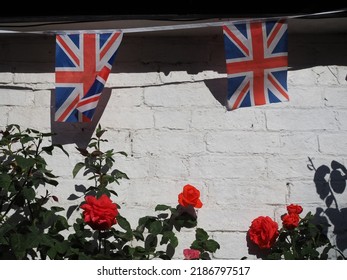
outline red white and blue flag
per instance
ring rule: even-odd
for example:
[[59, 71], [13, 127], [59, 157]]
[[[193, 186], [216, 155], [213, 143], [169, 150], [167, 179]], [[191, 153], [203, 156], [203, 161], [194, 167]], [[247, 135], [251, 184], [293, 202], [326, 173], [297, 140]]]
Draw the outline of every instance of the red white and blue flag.
[[114, 61], [116, 53], [122, 39], [122, 32], [111, 32], [109, 33], [87, 33], [56, 35], [56, 53], [55, 76], [56, 87], [55, 96], [55, 121], [60, 122], [91, 122], [98, 102]]
[[282, 20], [277, 21], [238, 23], [223, 26], [225, 52], [226, 56], [226, 64], [228, 83], [227, 108], [231, 110], [243, 107], [255, 106], [278, 102], [289, 101], [287, 90], [287, 69], [288, 65], [287, 44], [287, 23]]

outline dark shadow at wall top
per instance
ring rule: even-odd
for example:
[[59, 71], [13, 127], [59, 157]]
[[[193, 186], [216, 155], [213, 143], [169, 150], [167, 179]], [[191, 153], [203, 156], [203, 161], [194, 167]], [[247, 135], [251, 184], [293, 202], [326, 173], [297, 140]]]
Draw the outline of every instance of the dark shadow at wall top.
[[[184, 71], [190, 74], [196, 74], [206, 71], [226, 72], [222, 29], [220, 34], [211, 36], [189, 36], [175, 37], [149, 36], [145, 37], [124, 35], [122, 42], [120, 46], [112, 69], [112, 73], [132, 73], [163, 72], [166, 76], [175, 71]], [[0, 72], [27, 73], [55, 73], [55, 37], [51, 35], [1, 35], [0, 40]], [[347, 34], [289, 34], [288, 43], [288, 49], [289, 71], [317, 66], [334, 65], [347, 66], [346, 46], [347, 42]]]

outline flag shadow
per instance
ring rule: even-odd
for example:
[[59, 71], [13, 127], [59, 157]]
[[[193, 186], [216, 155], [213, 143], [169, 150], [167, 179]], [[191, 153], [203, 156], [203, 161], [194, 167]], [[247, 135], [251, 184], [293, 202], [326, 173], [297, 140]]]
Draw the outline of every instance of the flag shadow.
[[225, 78], [216, 78], [218, 79], [205, 80], [204, 82], [207, 87], [216, 100], [224, 107], [226, 107], [227, 95], [227, 79]]
[[55, 110], [55, 90], [51, 90], [51, 130], [54, 135], [52, 137], [52, 144], [59, 144], [63, 145], [68, 144], [76, 144], [80, 148], [85, 148], [89, 143], [91, 138], [107, 104], [111, 94], [112, 89], [108, 88], [104, 88], [104, 89], [95, 111], [92, 122], [57, 122], [54, 120]]

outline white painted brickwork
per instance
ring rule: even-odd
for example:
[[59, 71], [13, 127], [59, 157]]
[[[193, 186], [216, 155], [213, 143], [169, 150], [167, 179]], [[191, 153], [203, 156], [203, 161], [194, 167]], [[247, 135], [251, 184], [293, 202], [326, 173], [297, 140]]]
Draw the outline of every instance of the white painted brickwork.
[[[219, 259], [239, 259], [247, 255], [246, 233], [252, 220], [261, 215], [268, 215], [280, 222], [280, 215], [286, 212], [285, 206], [290, 203], [302, 204], [305, 213], [309, 211], [315, 212], [317, 208], [326, 209], [325, 202], [319, 197], [313, 180], [316, 173], [308, 168], [308, 157], [312, 158], [316, 168], [325, 164], [329, 167], [333, 160], [347, 166], [347, 61], [343, 57], [347, 41], [344, 36], [329, 37], [330, 45], [323, 44], [325, 36], [298, 36], [290, 38], [289, 63], [292, 68], [288, 74], [290, 102], [265, 106], [227, 111], [221, 103], [226, 89], [224, 52], [222, 37], [129, 37], [125, 36], [106, 86], [111, 89], [108, 102], [99, 122], [107, 131], [105, 135], [109, 141], [103, 148], [127, 152], [129, 157], [116, 157], [116, 165], [129, 176], [130, 181], [121, 181], [121, 186], [114, 186], [119, 195], [116, 202], [121, 205], [121, 213], [134, 225], [139, 217], [152, 214], [156, 204], [161, 203], [176, 206], [178, 194], [186, 183], [191, 183], [200, 189], [204, 206], [198, 212], [198, 225], [204, 228], [222, 246], [213, 257]], [[59, 197], [61, 205], [67, 209], [72, 202], [65, 200], [74, 190], [74, 185], [87, 182], [80, 175], [72, 179], [72, 168], [81, 158], [75, 149], [76, 143], [85, 143], [92, 132], [89, 125], [70, 125], [56, 124], [51, 120], [53, 99], [51, 95], [54, 85], [54, 37], [5, 36], [0, 38], [0, 127], [13, 123], [45, 131], [53, 130], [63, 135], [59, 138], [71, 155], [68, 159], [60, 150], [47, 161], [55, 174], [60, 176], [59, 186], [52, 189], [53, 194]], [[193, 231], [183, 231], [177, 255], [181, 259], [183, 247], [189, 246], [194, 237]], [[340, 210], [347, 207], [347, 189], [344, 193], [336, 195]], [[342, 236], [347, 239], [347, 220]], [[327, 52], [331, 47], [335, 53]]]

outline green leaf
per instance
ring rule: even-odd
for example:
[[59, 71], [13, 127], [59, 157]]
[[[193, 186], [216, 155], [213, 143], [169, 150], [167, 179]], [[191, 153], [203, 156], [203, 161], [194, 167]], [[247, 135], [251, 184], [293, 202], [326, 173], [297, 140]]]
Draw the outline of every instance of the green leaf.
[[118, 194], [113, 190], [109, 190], [110, 193], [116, 196], [118, 196]]
[[45, 175], [50, 178], [58, 178], [58, 176], [56, 176], [50, 172], [46, 171], [48, 172], [44, 172]]
[[201, 228], [197, 228], [196, 231], [196, 240], [203, 241], [207, 241], [209, 237], [206, 231], [205, 231]]
[[101, 127], [98, 127], [96, 131], [96, 137], [101, 138], [101, 136], [108, 130], [103, 129], [102, 131]]
[[12, 249], [17, 259], [23, 259], [25, 256], [25, 250], [23, 247], [23, 237], [22, 235], [17, 233], [12, 233], [10, 237], [10, 244], [12, 245]]
[[45, 183], [46, 182], [51, 185], [56, 186], [59, 184], [58, 181], [55, 180], [45, 179]]
[[54, 260], [57, 253], [56, 249], [53, 247], [52, 247], [48, 250], [47, 254], [49, 258], [53, 260], [53, 258]]
[[73, 173], [73, 178], [75, 178], [77, 174], [85, 165], [83, 162], [80, 162], [76, 164], [73, 170], [72, 175]]
[[131, 231], [131, 227], [129, 222], [125, 219], [127, 218], [121, 217], [123, 216], [118, 215], [117, 218], [116, 217], [118, 223], [121, 228], [127, 231]]
[[56, 246], [54, 247], [57, 252], [61, 254], [64, 254], [67, 250], [70, 245], [67, 241], [62, 241], [64, 242], [58, 242], [54, 245]]
[[22, 192], [23, 196], [26, 200], [31, 201], [35, 198], [36, 193], [35, 192], [32, 188], [28, 188], [24, 187]]
[[56, 213], [56, 212], [60, 212], [66, 210], [62, 207], [58, 207], [54, 206], [50, 208], [52, 209], [51, 210]]
[[23, 169], [28, 169], [35, 165], [36, 162], [35, 159], [31, 158], [25, 158], [21, 156], [16, 155], [15, 158], [16, 161], [18, 166], [19, 166]]
[[144, 235], [140, 232], [136, 230], [134, 232], [133, 230], [134, 237], [137, 239], [135, 240], [140, 240], [144, 241]]
[[175, 253], [175, 247], [177, 246], [173, 246], [171, 242], [170, 244], [168, 244], [166, 251], [167, 258], [168, 256], [170, 260], [174, 255]]
[[69, 158], [69, 155], [67, 151], [65, 150], [61, 144], [54, 144], [54, 147], [56, 147], [62, 150], [62, 152], [64, 152]]
[[155, 221], [151, 223], [149, 228], [149, 232], [155, 235], [159, 234], [161, 232], [163, 227], [162, 228], [162, 223], [159, 221]]
[[203, 252], [200, 256], [200, 259], [205, 260], [210, 260], [211, 259], [209, 254], [207, 252]]
[[26, 135], [25, 136], [24, 134], [20, 140], [21, 143], [24, 144], [28, 143], [29, 142], [34, 140], [34, 138], [30, 136]]
[[7, 174], [0, 174], [0, 189], [5, 189], [3, 190], [8, 191], [8, 189], [11, 183], [11, 177]]
[[166, 205], [160, 204], [155, 207], [155, 211], [164, 211], [170, 209], [171, 207]]
[[158, 239], [156, 235], [150, 234], [146, 237], [145, 242], [145, 247], [146, 251], [153, 252], [154, 252], [155, 248], [157, 247]]
[[57, 233], [63, 230], [65, 230], [69, 228], [69, 226], [67, 220], [62, 216], [58, 216], [58, 218], [54, 223], [51, 229], [51, 233]]
[[116, 169], [112, 171], [111, 174], [111, 175], [115, 177], [115, 179], [129, 179], [129, 178], [126, 173], [122, 172], [119, 170]]
[[168, 238], [170, 239], [170, 243], [173, 248], [176, 248], [177, 247], [179, 242], [178, 243], [178, 238], [176, 237], [174, 233]]
[[126, 152], [122, 151], [118, 151], [120, 152], [116, 152], [116, 154], [120, 154], [126, 156], [127, 157], [128, 156]]
[[214, 240], [210, 239], [208, 240], [207, 240], [205, 244], [206, 248], [206, 250], [212, 253], [216, 252], [217, 249], [220, 249], [220, 247], [219, 243]]

